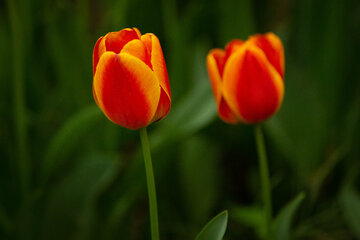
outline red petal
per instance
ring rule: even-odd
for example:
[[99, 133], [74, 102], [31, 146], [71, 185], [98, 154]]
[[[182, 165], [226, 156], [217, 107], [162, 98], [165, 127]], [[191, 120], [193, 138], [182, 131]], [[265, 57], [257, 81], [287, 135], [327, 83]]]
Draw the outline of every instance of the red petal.
[[238, 39], [235, 39], [231, 41], [226, 45], [225, 50], [225, 52], [224, 65], [230, 56], [231, 55], [242, 46], [244, 42], [243, 41]]
[[167, 70], [162, 50], [159, 40], [154, 34], [148, 33], [141, 36], [141, 41], [144, 43], [148, 50], [151, 56], [151, 62], [153, 69], [154, 72], [159, 81], [160, 85], [165, 92], [168, 97], [170, 102], [171, 102], [171, 94], [168, 76]]
[[249, 41], [252, 42], [258, 47], [263, 50], [268, 60], [275, 68], [278, 71], [282, 78], [284, 77], [284, 51], [283, 46], [281, 41], [275, 34], [271, 33], [266, 33], [268, 34], [262, 35], [259, 34], [249, 38]]
[[93, 53], [93, 75], [95, 75], [96, 67], [100, 58], [104, 51], [103, 47], [104, 41], [102, 41], [103, 39], [103, 37], [100, 37], [97, 41], [94, 48]]
[[106, 51], [111, 51], [118, 54], [124, 46], [126, 44], [130, 41], [134, 39], [139, 39], [138, 35], [138, 31], [137, 31], [133, 29], [127, 28], [117, 32], [111, 32], [107, 34], [104, 38], [105, 38]]
[[220, 103], [218, 107], [218, 112], [220, 117], [223, 121], [228, 123], [235, 124], [239, 122], [236, 116], [232, 111], [229, 106], [226, 102], [223, 96], [220, 101]]
[[94, 79], [94, 90], [99, 106], [110, 120], [119, 125], [131, 129], [136, 129], [144, 127], [151, 123], [158, 106], [160, 95], [160, 89], [158, 81], [149, 67], [143, 62], [137, 58], [126, 53], [122, 53], [118, 55], [112, 52], [106, 52], [100, 59]]
[[219, 115], [222, 120], [228, 123], [237, 123], [238, 121], [236, 117], [232, 112], [225, 100], [223, 96], [222, 89], [222, 81], [221, 76], [219, 71], [219, 67], [222, 68], [224, 63], [225, 51], [218, 49], [214, 49], [209, 52], [207, 59], [207, 67], [209, 76], [213, 91], [217, 106]]
[[169, 98], [163, 89], [161, 89], [161, 93], [159, 102], [158, 107], [155, 114], [153, 120], [151, 121], [158, 121], [164, 118], [168, 113], [170, 111], [171, 103]]
[[284, 89], [282, 78], [272, 65], [270, 64], [263, 51], [254, 45], [249, 45], [234, 53], [229, 59], [224, 71], [223, 90], [224, 96], [231, 109], [235, 111], [234, 113], [244, 122], [251, 123], [261, 122], [275, 113], [278, 109], [282, 101]]
[[220, 79], [221, 81], [223, 73], [225, 62], [225, 51], [221, 49], [215, 48], [217, 49], [213, 49], [209, 52], [208, 56], [212, 56], [214, 59], [216, 64], [216, 68], [219, 74]]

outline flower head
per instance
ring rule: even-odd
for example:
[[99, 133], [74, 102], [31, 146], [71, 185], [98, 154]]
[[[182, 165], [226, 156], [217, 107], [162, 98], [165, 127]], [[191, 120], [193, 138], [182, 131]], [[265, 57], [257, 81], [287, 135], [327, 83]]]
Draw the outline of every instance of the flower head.
[[142, 35], [138, 29], [134, 28], [127, 28], [117, 32], [111, 32], [98, 39], [94, 48], [93, 55], [93, 95], [96, 103], [104, 113], [112, 122], [129, 129], [138, 129], [146, 126], [165, 117], [169, 112], [171, 104], [171, 95], [167, 71], [160, 43], [157, 37], [153, 34], [149, 33]]
[[256, 123], [264, 121], [273, 115], [279, 109], [283, 99], [284, 91], [284, 53], [283, 46], [280, 39], [272, 33], [268, 33], [264, 35], [255, 35], [244, 41], [236, 39], [226, 45], [225, 50], [219, 49], [212, 49], [207, 56], [207, 66], [210, 79], [220, 118], [227, 123]]

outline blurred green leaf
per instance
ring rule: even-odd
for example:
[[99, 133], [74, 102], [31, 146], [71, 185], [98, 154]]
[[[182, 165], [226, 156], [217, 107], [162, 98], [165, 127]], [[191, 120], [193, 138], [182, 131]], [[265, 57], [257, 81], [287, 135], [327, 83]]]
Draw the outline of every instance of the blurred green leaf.
[[[278, 148], [286, 158], [294, 169], [297, 169], [295, 175], [299, 180], [301, 185], [305, 185], [308, 176], [311, 170], [318, 165], [321, 160], [326, 139], [323, 133], [325, 117], [321, 107], [319, 96], [314, 91], [314, 83], [310, 82], [304, 83], [304, 79], [307, 79], [306, 74], [299, 69], [294, 68], [295, 64], [289, 64], [285, 78], [292, 83], [286, 86], [284, 101], [281, 108], [277, 114], [266, 123], [266, 131], [276, 144]], [[286, 78], [289, 75], [291, 79]]]
[[[330, 0], [326, 5], [313, 1], [305, 0], [296, 2], [296, 18], [292, 30], [296, 29], [292, 40], [284, 43], [286, 56], [285, 95], [283, 105], [278, 114], [267, 123], [267, 129], [279, 148], [297, 171], [299, 181], [302, 186], [308, 183], [308, 179], [314, 169], [322, 162], [324, 155], [324, 150], [328, 145], [333, 133], [330, 129], [335, 125], [340, 125], [338, 121], [341, 114], [339, 110], [342, 106], [340, 96], [344, 84], [343, 71], [346, 61], [345, 54], [348, 44], [343, 44], [344, 38], [344, 22], [348, 9], [346, 1]], [[289, 51], [294, 45], [294, 38], [298, 47]]]
[[0, 229], [1, 229], [8, 234], [9, 234], [11, 230], [12, 232], [13, 224], [9, 218], [6, 212], [6, 208], [0, 203]]
[[325, 180], [330, 173], [334, 170], [337, 165], [344, 157], [348, 155], [351, 150], [353, 145], [356, 144], [357, 131], [353, 131], [355, 130], [360, 118], [360, 96], [357, 96], [354, 101], [350, 106], [351, 106], [346, 113], [344, 120], [342, 124], [343, 128], [338, 138], [339, 146], [333, 150], [326, 160], [315, 172], [311, 180], [310, 184], [310, 188], [312, 196], [312, 201], [315, 201], [320, 190]]
[[157, 147], [169, 139], [179, 139], [199, 130], [209, 124], [215, 119], [217, 112], [215, 102], [208, 77], [205, 62], [206, 55], [208, 49], [200, 44], [195, 44], [196, 47], [194, 52], [192, 78], [193, 80], [191, 89], [172, 109], [169, 114], [168, 117], [161, 121], [161, 126], [153, 133], [151, 142], [154, 147]]
[[230, 213], [230, 217], [234, 220], [244, 225], [254, 228], [255, 232], [256, 232], [260, 239], [263, 239], [265, 235], [265, 227], [266, 221], [265, 223], [264, 213], [263, 209], [259, 206], [236, 206], [231, 209]]
[[302, 201], [305, 197], [305, 193], [300, 193], [296, 198], [289, 203], [283, 208], [275, 219], [273, 223], [273, 233], [276, 240], [286, 240], [290, 239], [290, 230], [291, 222], [294, 216], [296, 211], [299, 207]]
[[185, 209], [190, 217], [192, 225], [195, 226], [207, 219], [213, 208], [216, 201], [219, 183], [217, 156], [218, 155], [215, 146], [210, 145], [205, 139], [194, 136], [188, 139], [182, 145], [182, 153], [179, 162], [179, 177], [181, 182], [181, 186], [183, 190], [183, 197], [186, 205]]
[[[25, 59], [27, 52], [26, 42], [24, 39], [28, 30], [24, 27], [30, 23], [22, 19], [27, 16], [28, 10], [23, 8], [23, 6], [15, 1], [9, 0], [7, 3], [10, 23], [11, 25], [11, 36], [12, 58], [12, 72], [13, 94], [13, 120], [15, 124], [16, 148], [18, 164], [18, 175], [20, 182], [23, 198], [29, 191], [29, 187], [31, 180], [30, 176], [31, 174], [31, 167], [28, 150], [28, 126], [25, 99], [25, 70], [24, 72]], [[22, 3], [28, 2], [27, 0]]]
[[350, 228], [357, 239], [360, 239], [360, 227], [359, 229], [360, 223], [360, 197], [359, 193], [355, 191], [356, 190], [349, 186], [345, 186], [341, 192], [340, 195], [340, 203], [346, 220]]
[[99, 109], [96, 105], [92, 105], [83, 109], [79, 112], [74, 115], [68, 120], [62, 126], [53, 137], [50, 141], [45, 153], [42, 172], [43, 178], [46, 181], [54, 171], [66, 161], [67, 161], [67, 157], [71, 150], [75, 149], [82, 136], [90, 130], [102, 117], [101, 111]]
[[223, 211], [208, 222], [205, 226], [197, 236], [195, 240], [221, 240], [223, 237], [225, 233], [227, 226], [228, 217], [228, 213], [227, 211]]
[[117, 165], [115, 160], [111, 157], [100, 155], [93, 155], [86, 158], [60, 183], [52, 188], [44, 208], [44, 216], [42, 222], [41, 239], [88, 239], [89, 236], [87, 236], [93, 215], [95, 201], [103, 189], [114, 176]]
[[200, 84], [194, 88], [187, 98], [183, 100], [181, 104], [177, 107], [177, 111], [170, 117], [173, 121], [174, 127], [176, 126], [178, 133], [184, 134], [196, 131], [207, 124], [211, 121], [215, 119], [216, 113], [216, 108], [211, 90], [208, 82], [206, 82], [206, 85]]
[[105, 240], [110, 239], [116, 239], [118, 235], [116, 235], [119, 231], [119, 226], [123, 226], [122, 221], [125, 221], [129, 213], [129, 210], [131, 210], [133, 205], [136, 200], [136, 198], [139, 194], [139, 190], [135, 189], [134, 191], [128, 191], [121, 195], [121, 197], [116, 201], [114, 206], [111, 211], [109, 216], [106, 220], [106, 222], [104, 230], [103, 230], [101, 239]]

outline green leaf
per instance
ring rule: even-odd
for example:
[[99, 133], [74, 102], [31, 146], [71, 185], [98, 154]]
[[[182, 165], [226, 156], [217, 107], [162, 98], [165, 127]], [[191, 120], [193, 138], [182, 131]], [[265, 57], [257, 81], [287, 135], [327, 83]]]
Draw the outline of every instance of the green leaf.
[[358, 239], [360, 239], [360, 227], [359, 229], [360, 223], [360, 197], [358, 193], [351, 187], [348, 186], [344, 187], [340, 195], [340, 203], [346, 220], [349, 226], [353, 233], [357, 238]]
[[207, 125], [214, 120], [217, 114], [215, 102], [212, 91], [204, 61], [206, 57], [208, 49], [204, 46], [199, 43], [195, 48], [194, 55], [192, 76], [194, 84], [189, 93], [188, 96], [181, 101], [181, 105], [178, 105], [175, 113], [168, 119], [172, 121], [172, 124], [178, 128], [179, 132], [183, 132], [188, 133], [194, 132]]
[[58, 184], [53, 187], [44, 206], [44, 213], [41, 226], [41, 235], [40, 239], [88, 239], [94, 219], [95, 208], [95, 204], [99, 196], [103, 190], [115, 176], [117, 168], [116, 157], [98, 154], [94, 154], [84, 158], [79, 165]]
[[273, 225], [273, 229], [274, 239], [277, 240], [285, 240], [290, 239], [290, 230], [291, 222], [294, 216], [297, 209], [299, 208], [300, 204], [305, 197], [305, 193], [300, 193], [297, 197], [285, 206], [280, 212], [274, 221]]
[[216, 201], [218, 187], [217, 186], [219, 181], [218, 170], [216, 146], [212, 146], [206, 139], [195, 136], [186, 140], [182, 146], [182, 152], [179, 164], [179, 176], [181, 185], [182, 195], [184, 199], [185, 208], [189, 219], [188, 223], [195, 226], [209, 218], [209, 215]]
[[259, 206], [235, 206], [230, 210], [232, 219], [246, 226], [252, 227], [253, 228], [260, 239], [264, 239], [265, 235], [265, 221], [263, 208]]
[[79, 112], [74, 115], [67, 121], [64, 124], [58, 131], [51, 140], [46, 150], [44, 158], [43, 168], [42, 176], [43, 174], [43, 180], [47, 180], [48, 178], [53, 172], [58, 167], [65, 161], [67, 156], [71, 151], [77, 147], [82, 135], [88, 132], [93, 127], [95, 123], [102, 119], [102, 115], [100, 110], [96, 105], [92, 105], [88, 107], [83, 109]]
[[194, 52], [194, 57], [192, 62], [194, 67], [191, 75], [192, 85], [189, 92], [185, 94], [183, 98], [179, 100], [176, 106], [172, 108], [169, 114], [165, 119], [161, 121], [161, 126], [151, 134], [151, 139], [152, 147], [155, 148], [170, 140], [177, 140], [198, 131], [211, 123], [216, 117], [217, 113], [216, 106], [207, 73], [206, 66], [204, 63], [208, 49], [209, 48], [204, 47], [205, 43], [199, 42], [196, 46]]
[[195, 240], [221, 240], [223, 237], [225, 233], [227, 226], [228, 217], [228, 213], [227, 211], [223, 211], [208, 222], [205, 226], [197, 236]]

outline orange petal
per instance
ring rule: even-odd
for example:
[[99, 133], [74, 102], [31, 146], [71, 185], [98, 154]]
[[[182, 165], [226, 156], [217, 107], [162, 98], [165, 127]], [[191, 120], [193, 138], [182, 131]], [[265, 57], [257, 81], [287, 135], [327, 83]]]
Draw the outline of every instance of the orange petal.
[[141, 33], [138, 28], [134, 27], [132, 29], [137, 33], [139, 40], [141, 37]]
[[136, 57], [145, 63], [152, 69], [151, 61], [149, 53], [143, 42], [138, 39], [134, 39], [125, 44], [121, 51], [121, 53], [127, 53], [135, 57]]
[[159, 83], [152, 71], [146, 64], [137, 58], [126, 53], [116, 54], [112, 52], [106, 52], [100, 59], [94, 79], [94, 90], [99, 106], [110, 120], [119, 125], [131, 129], [136, 129], [144, 127], [151, 123], [158, 106], [160, 95], [160, 90]]
[[100, 106], [98, 102], [95, 90], [94, 85], [93, 83], [93, 89], [92, 87], [93, 92], [93, 96], [96, 103], [100, 108]]
[[281, 41], [275, 34], [271, 33], [268, 33], [264, 35], [257, 34], [249, 38], [249, 41], [252, 42], [258, 47], [263, 50], [268, 60], [275, 68], [278, 71], [282, 78], [284, 77], [284, 49]]
[[207, 64], [207, 68], [211, 84], [216, 102], [219, 107], [220, 103], [220, 102], [222, 94], [222, 82], [220, 69], [222, 69], [223, 65], [223, 61], [225, 54], [224, 50], [218, 49], [212, 49], [207, 56], [206, 62]]
[[162, 119], [167, 115], [170, 110], [171, 104], [169, 97], [167, 95], [163, 89], [161, 89], [161, 93], [159, 102], [158, 107], [155, 114], [153, 119], [152, 122], [161, 120]]
[[159, 40], [154, 34], [148, 33], [141, 36], [141, 41], [144, 43], [148, 50], [151, 56], [151, 62], [153, 69], [154, 72], [159, 81], [160, 85], [165, 92], [168, 97], [168, 98], [171, 103], [171, 95], [169, 82], [167, 70], [162, 50]]
[[137, 31], [133, 29], [128, 28], [115, 32], [111, 32], [107, 34], [106, 33], [105, 39], [106, 51], [111, 51], [115, 53], [120, 53], [121, 49], [123, 48], [125, 44], [134, 39], [139, 39], [138, 35], [138, 31]]
[[282, 101], [284, 90], [282, 78], [273, 66], [268, 60], [262, 50], [254, 45], [247, 45], [232, 55], [229, 59], [224, 69], [223, 91], [225, 99], [238, 118], [247, 123], [254, 123], [263, 121], [275, 113], [278, 109]]
[[93, 53], [93, 73], [95, 76], [96, 67], [102, 54], [105, 52], [105, 49], [103, 37], [100, 37], [97, 41], [94, 48]]

